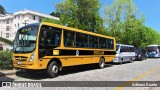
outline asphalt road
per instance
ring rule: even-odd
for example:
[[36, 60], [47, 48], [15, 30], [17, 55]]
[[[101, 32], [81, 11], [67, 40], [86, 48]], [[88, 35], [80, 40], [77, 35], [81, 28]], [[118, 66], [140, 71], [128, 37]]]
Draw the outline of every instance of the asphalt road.
[[[103, 69], [99, 69], [95, 66], [97, 65], [86, 65], [67, 68], [63, 69], [63, 70], [58, 77], [54, 78], [48, 78], [44, 72], [38, 72], [34, 74], [26, 74], [28, 73], [12, 75], [5, 77], [0, 77], [0, 80], [7, 81], [64, 81], [68, 83], [72, 84], [71, 87], [67, 87], [69, 86], [58, 88], [60, 87], [54, 87], [54, 89], [60, 90], [67, 89], [75, 89], [84, 90], [82, 89], [91, 90], [95, 89], [102, 90], [110, 89], [113, 90], [160, 90], [160, 63], [160, 58], [149, 58], [149, 59], [142, 61], [134, 61], [131, 63], [117, 64], [105, 65], [107, 66]], [[149, 82], [152, 81], [156, 81], [156, 85], [157, 83], [159, 86], [159, 87], [152, 87], [154, 86], [146, 87], [137, 87], [135, 83], [130, 84], [130, 81], [147, 81], [145, 82], [138, 82], [140, 86], [147, 83], [151, 85], [154, 85], [153, 82]], [[84, 83], [90, 83], [88, 84], [90, 87], [80, 87], [81, 85], [83, 86]], [[68, 81], [90, 81], [88, 82], [67, 82]], [[47, 88], [42, 88], [45, 89], [53, 89], [53, 87], [45, 87]], [[105, 85], [107, 82], [107, 85], [112, 85], [109, 87], [105, 87]], [[52, 86], [53, 83], [48, 83], [49, 86]], [[118, 82], [118, 85], [114, 85], [115, 83], [116, 82]], [[76, 87], [77, 83], [78, 83], [79, 87]], [[119, 86], [126, 86], [124, 87], [117, 87]], [[126, 81], [124, 82], [119, 82], [120, 81]], [[94, 85], [98, 87], [93, 87]], [[74, 85], [75, 83], [75, 87], [73, 87]], [[128, 85], [132, 85], [131, 87]], [[44, 83], [47, 84], [47, 82]], [[39, 88], [40, 90], [42, 89], [40, 88]], [[114, 82], [111, 81], [116, 81]], [[114, 86], [116, 87], [111, 87]], [[157, 82], [158, 80], [158, 84]]]

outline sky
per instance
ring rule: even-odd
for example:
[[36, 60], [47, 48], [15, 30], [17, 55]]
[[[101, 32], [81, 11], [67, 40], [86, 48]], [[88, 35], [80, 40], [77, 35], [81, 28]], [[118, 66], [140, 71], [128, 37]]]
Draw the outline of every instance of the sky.
[[[59, 3], [65, 1], [63, 0], [0, 0], [0, 5], [2, 5], [8, 13], [13, 13], [20, 10], [28, 9], [32, 10], [46, 14], [50, 14], [51, 12], [56, 10], [55, 7], [55, 5]], [[136, 5], [139, 10], [144, 14], [145, 18], [145, 25], [152, 28], [160, 33], [160, 0], [133, 0], [133, 1]], [[114, 1], [112, 0], [100, 0], [100, 1], [104, 7], [107, 5], [111, 4]], [[101, 8], [100, 13], [102, 13], [102, 9]]]

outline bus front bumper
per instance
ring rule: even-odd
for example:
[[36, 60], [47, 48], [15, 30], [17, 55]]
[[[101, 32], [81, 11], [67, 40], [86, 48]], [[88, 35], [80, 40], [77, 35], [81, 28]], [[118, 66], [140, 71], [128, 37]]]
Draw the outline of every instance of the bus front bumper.
[[47, 65], [49, 61], [48, 59], [46, 60], [35, 60], [31, 62], [32, 61], [23, 61], [13, 60], [13, 64], [14, 68], [21, 69], [27, 69], [38, 70], [42, 70], [47, 68]]
[[147, 57], [150, 58], [154, 58], [159, 57], [158, 54], [147, 54]]
[[34, 63], [33, 62], [23, 61], [15, 61], [17, 60], [13, 61], [13, 66], [18, 69], [34, 69], [35, 67], [34, 68]]
[[120, 61], [121, 63], [120, 58], [116, 57], [113, 61], [113, 63], [120, 63]]

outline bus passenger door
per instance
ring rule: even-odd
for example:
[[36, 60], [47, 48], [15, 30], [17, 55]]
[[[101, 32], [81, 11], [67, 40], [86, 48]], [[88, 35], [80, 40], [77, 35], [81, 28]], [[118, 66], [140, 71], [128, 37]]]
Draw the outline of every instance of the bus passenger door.
[[61, 31], [61, 29], [48, 26], [42, 26], [42, 28], [39, 38], [39, 58], [41, 58], [45, 56], [53, 56], [53, 51], [55, 48], [60, 46]]
[[47, 35], [47, 31], [46, 30], [42, 30], [44, 31], [41, 31], [39, 42], [39, 58], [44, 57], [46, 53], [47, 49], [45, 48], [46, 44]]
[[124, 61], [125, 60], [124, 55], [124, 47], [122, 45], [120, 48], [120, 56], [121, 58], [120, 59]]

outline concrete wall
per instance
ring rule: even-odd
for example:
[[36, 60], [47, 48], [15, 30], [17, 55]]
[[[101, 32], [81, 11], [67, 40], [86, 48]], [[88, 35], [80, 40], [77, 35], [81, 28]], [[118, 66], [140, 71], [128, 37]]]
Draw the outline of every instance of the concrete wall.
[[0, 44], [4, 45], [3, 46], [3, 50], [6, 50], [8, 48], [13, 47], [9, 45], [8, 44], [1, 41], [0, 40]]

